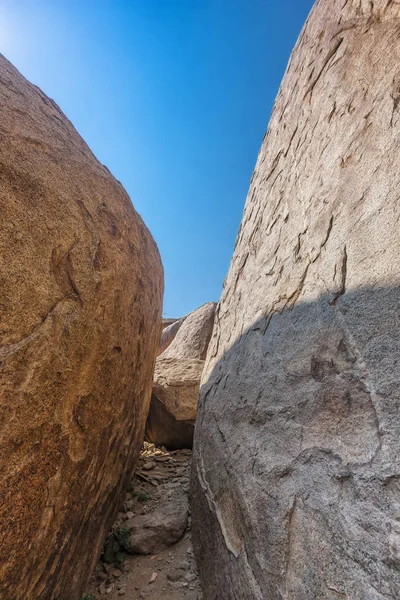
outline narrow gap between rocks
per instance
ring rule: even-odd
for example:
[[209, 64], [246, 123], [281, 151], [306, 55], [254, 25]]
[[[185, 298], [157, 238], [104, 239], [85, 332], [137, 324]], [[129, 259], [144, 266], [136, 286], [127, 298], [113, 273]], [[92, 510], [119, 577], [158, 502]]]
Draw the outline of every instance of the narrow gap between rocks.
[[202, 600], [191, 539], [191, 523], [189, 497], [189, 485], [192, 451], [186, 449], [172, 451], [145, 442], [134, 474], [123, 505], [112, 528], [86, 594], [82, 600], [97, 600], [105, 596], [110, 600], [116, 600], [122, 597], [126, 600], [138, 600], [144, 598], [151, 600]]

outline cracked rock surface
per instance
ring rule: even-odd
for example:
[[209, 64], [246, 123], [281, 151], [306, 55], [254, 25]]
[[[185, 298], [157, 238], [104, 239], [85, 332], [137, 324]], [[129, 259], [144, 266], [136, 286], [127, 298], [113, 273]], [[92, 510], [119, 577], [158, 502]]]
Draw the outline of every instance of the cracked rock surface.
[[200, 576], [206, 600], [312, 600], [393, 600], [399, 597], [400, 497], [400, 259], [400, 185], [399, 40], [400, 4], [392, 1], [317, 1], [291, 57], [256, 164], [231, 265], [216, 313], [214, 330], [203, 375], [194, 447], [192, 488], [193, 536]]

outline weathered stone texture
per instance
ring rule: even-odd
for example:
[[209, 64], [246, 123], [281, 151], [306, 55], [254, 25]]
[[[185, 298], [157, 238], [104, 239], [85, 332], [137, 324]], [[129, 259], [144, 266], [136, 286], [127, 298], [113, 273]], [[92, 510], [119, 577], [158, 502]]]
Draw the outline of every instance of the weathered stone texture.
[[172, 323], [163, 328], [157, 356], [161, 354], [170, 346], [184, 321], [185, 317], [184, 318], [176, 320]]
[[169, 346], [157, 359], [154, 377], [154, 384], [148, 419], [146, 427], [146, 435], [149, 440], [159, 445], [163, 445], [169, 448], [192, 448], [194, 428], [197, 411], [201, 376], [214, 322], [216, 303], [207, 303], [164, 330], [160, 344]]
[[129, 537], [126, 543], [126, 549], [133, 554], [155, 554], [165, 549], [180, 540], [186, 531], [189, 513], [189, 506], [187, 494], [182, 490], [178, 488], [173, 488], [170, 495], [162, 497], [157, 507], [153, 510], [145, 514], [138, 514], [124, 522], [124, 528], [129, 531]]
[[0, 54], [0, 208], [2, 220], [0, 239], [0, 355], [1, 363], [0, 396], [1, 431], [0, 442], [0, 598], [6, 600], [77, 600], [98, 557], [105, 537], [114, 518], [140, 448], [149, 404], [155, 356], [161, 333], [162, 268], [157, 248], [121, 185], [101, 165], [54, 102], [27, 81]]
[[194, 359], [182, 359], [166, 358], [162, 356], [157, 359], [154, 377], [154, 382], [150, 407], [146, 428], [146, 436], [151, 441], [169, 448], [192, 448], [194, 428], [197, 412], [201, 376], [205, 361]]
[[211, 338], [215, 315], [216, 303], [211, 302], [203, 305], [185, 317], [182, 321], [173, 340], [163, 354], [163, 358], [199, 359], [205, 360], [209, 343]]
[[292, 55], [255, 168], [232, 262], [220, 301], [203, 377], [195, 439], [192, 502], [195, 547], [206, 600], [317, 600], [395, 600], [400, 590], [400, 409], [400, 257], [400, 171], [399, 167], [400, 131], [400, 4], [389, 1], [317, 1]]

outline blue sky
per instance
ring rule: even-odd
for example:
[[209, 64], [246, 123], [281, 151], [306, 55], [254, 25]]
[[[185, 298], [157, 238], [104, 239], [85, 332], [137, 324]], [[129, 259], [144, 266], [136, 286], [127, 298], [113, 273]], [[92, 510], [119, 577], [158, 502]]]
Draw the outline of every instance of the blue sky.
[[291, 51], [313, 2], [308, 0], [87, 0], [0, 0], [0, 50], [26, 76], [57, 102], [98, 157], [123, 184], [159, 246], [165, 270], [164, 316], [181, 316], [207, 301], [218, 301], [229, 265], [252, 172], [274, 100]]

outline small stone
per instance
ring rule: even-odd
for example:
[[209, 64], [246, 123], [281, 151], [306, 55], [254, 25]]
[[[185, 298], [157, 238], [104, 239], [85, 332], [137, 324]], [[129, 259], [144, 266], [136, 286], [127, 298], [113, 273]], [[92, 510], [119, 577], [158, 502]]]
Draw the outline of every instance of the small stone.
[[142, 465], [142, 469], [146, 471], [148, 471], [153, 469], [156, 467], [156, 463], [153, 461], [147, 461]]
[[153, 583], [157, 578], [158, 574], [157, 572], [153, 572], [149, 581], [149, 583]]
[[105, 595], [106, 593], [106, 587], [104, 583], [103, 583], [99, 586], [98, 591], [100, 595]]
[[181, 579], [183, 575], [180, 570], [176, 569], [171, 569], [167, 574], [167, 579], [172, 582], [176, 582], [180, 580]]
[[178, 568], [184, 570], [189, 570], [190, 566], [189, 562], [185, 560], [184, 560], [179, 563]]
[[185, 595], [185, 600], [201, 600], [202, 597], [196, 592], [192, 592], [191, 594], [189, 591], [189, 594]]

